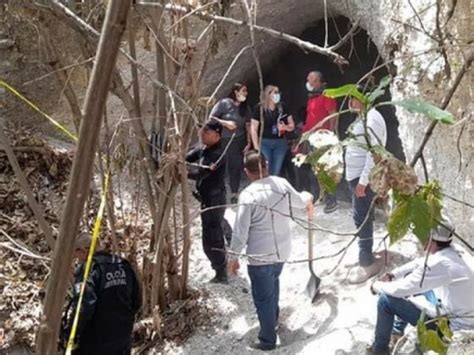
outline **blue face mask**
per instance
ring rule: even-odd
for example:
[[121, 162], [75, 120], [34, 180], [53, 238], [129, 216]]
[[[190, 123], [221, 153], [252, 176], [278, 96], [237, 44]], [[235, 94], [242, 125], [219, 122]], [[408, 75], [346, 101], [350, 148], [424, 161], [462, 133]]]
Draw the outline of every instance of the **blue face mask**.
[[281, 95], [279, 93], [275, 93], [273, 94], [272, 94], [271, 98], [274, 103], [277, 104], [279, 103], [281, 99]]

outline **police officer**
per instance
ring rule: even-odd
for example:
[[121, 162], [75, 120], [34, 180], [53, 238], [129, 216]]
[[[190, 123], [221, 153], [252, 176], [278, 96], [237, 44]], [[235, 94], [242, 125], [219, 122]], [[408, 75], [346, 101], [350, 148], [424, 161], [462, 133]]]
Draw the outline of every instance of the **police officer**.
[[[190, 166], [188, 177], [196, 181], [196, 187], [197, 191], [195, 195], [201, 202], [202, 235], [203, 247], [204, 251], [216, 273], [211, 282], [216, 283], [227, 283], [226, 256], [223, 251], [225, 247], [223, 225], [226, 200], [225, 179], [225, 170], [226, 158], [224, 155], [225, 148], [221, 140], [221, 136], [223, 128], [222, 124], [214, 120], [210, 120], [199, 131], [202, 146], [197, 146], [188, 153], [186, 157], [186, 162], [195, 164]], [[217, 208], [211, 208], [215, 206], [224, 206]]]
[[[93, 257], [91, 268], [83, 297], [75, 340], [76, 346], [73, 355], [85, 354], [89, 355], [100, 354], [131, 354], [131, 337], [135, 316], [141, 305], [141, 298], [139, 284], [135, 273], [131, 265], [127, 260], [104, 251], [97, 251]], [[74, 286], [72, 299], [63, 317], [62, 342], [66, 344], [70, 333], [78, 301], [91, 239], [90, 235], [86, 233], [81, 233], [76, 240], [74, 257], [79, 260], [80, 264], [74, 274]]]

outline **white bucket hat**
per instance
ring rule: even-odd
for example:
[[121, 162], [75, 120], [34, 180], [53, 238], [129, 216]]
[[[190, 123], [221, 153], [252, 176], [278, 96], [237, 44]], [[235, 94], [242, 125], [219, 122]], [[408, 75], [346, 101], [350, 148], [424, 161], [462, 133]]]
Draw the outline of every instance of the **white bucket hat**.
[[438, 241], [441, 242], [448, 242], [452, 241], [453, 237], [453, 234], [455, 230], [450, 221], [445, 215], [441, 219], [440, 223], [437, 227], [437, 228], [432, 231], [432, 240]]

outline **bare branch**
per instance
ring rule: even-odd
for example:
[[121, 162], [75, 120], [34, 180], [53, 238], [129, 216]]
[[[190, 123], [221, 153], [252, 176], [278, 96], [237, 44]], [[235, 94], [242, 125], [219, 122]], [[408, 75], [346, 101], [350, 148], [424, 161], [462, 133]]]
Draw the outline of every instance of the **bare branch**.
[[[332, 58], [334, 62], [340, 65], [348, 63], [347, 59], [335, 52], [332, 47], [324, 48], [307, 41], [303, 41], [297, 37], [266, 27], [257, 25], [253, 25], [253, 27], [256, 31], [264, 33], [272, 37], [292, 43], [306, 51], [318, 53]], [[209, 14], [209, 13], [199, 11], [182, 6], [170, 4], [162, 5], [158, 3], [142, 2], [138, 2], [137, 5], [144, 6], [152, 6], [163, 7], [165, 11], [174, 12], [179, 12], [185, 14], [195, 11], [194, 15], [204, 20], [225, 23], [241, 27], [251, 27], [250, 23], [246, 21], [242, 21], [227, 17]]]
[[37, 220], [39, 226], [43, 232], [50, 248], [54, 250], [55, 241], [53, 234], [53, 230], [44, 217], [43, 209], [36, 200], [32, 191], [15, 155], [8, 137], [4, 131], [2, 125], [0, 125], [0, 143], [3, 147], [14, 172], [22, 189], [26, 196], [27, 201]]
[[[440, 106], [441, 109], [446, 109], [450, 101], [457, 89], [467, 70], [470, 66], [474, 60], [474, 51], [471, 51], [465, 61], [463, 66], [456, 76], [454, 81], [443, 100]], [[424, 136], [423, 140], [414, 157], [410, 163], [410, 166], [414, 167], [420, 158], [427, 143], [431, 137], [435, 128], [439, 121], [433, 121], [429, 126]]]

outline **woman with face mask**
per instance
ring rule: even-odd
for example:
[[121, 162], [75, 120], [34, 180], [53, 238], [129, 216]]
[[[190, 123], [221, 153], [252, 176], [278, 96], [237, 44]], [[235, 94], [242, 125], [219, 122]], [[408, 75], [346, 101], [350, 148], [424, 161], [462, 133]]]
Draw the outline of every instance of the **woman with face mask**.
[[[260, 150], [268, 161], [270, 175], [279, 175], [281, 170], [284, 158], [288, 149], [288, 144], [285, 137], [286, 132], [290, 132], [294, 130], [295, 125], [292, 116], [286, 111], [285, 107], [281, 102], [281, 95], [278, 87], [271, 85], [265, 87], [261, 103], [256, 106], [253, 112], [251, 122], [251, 129], [250, 127], [252, 141], [254, 148]], [[263, 115], [261, 118], [261, 111]]]
[[243, 155], [250, 149], [251, 145], [250, 136], [248, 128], [250, 124], [250, 111], [246, 101], [248, 93], [246, 85], [238, 83], [235, 83], [227, 97], [218, 101], [211, 111], [210, 118], [214, 119], [220, 122], [224, 128], [222, 134], [222, 143], [225, 148], [234, 133], [234, 137], [227, 151], [227, 174], [229, 177], [229, 183], [231, 191], [231, 203], [237, 203], [237, 199], [243, 168]]

